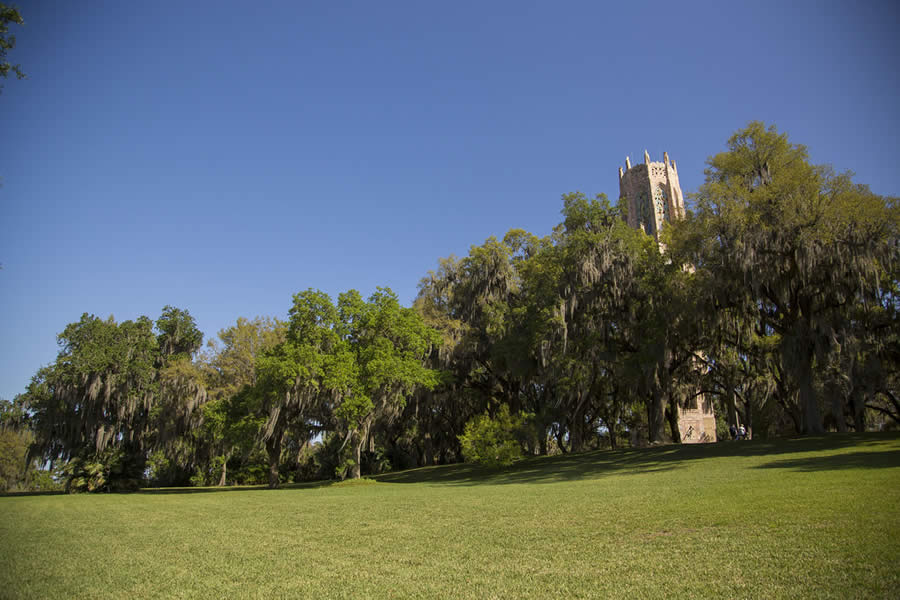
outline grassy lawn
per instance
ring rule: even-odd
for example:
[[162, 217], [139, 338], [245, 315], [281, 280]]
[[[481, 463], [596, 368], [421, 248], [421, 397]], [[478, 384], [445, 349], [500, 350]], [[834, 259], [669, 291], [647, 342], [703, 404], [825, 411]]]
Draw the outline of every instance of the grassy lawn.
[[125, 495], [0, 497], [0, 598], [575, 598], [586, 597], [897, 598], [900, 591], [900, 435], [873, 434], [762, 442], [730, 442], [704, 446], [668, 447], [532, 459], [498, 472], [463, 465], [420, 469], [381, 477], [376, 483], [309, 486], [278, 490], [171, 490]]

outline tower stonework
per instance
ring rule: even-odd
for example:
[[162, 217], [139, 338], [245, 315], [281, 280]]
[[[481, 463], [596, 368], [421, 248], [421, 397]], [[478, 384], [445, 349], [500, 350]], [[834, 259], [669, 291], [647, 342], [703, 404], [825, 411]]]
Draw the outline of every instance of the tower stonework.
[[[627, 208], [627, 221], [630, 226], [651, 235], [659, 242], [659, 233], [664, 223], [685, 217], [684, 201], [675, 162], [665, 152], [663, 162], [651, 162], [649, 155], [645, 150], [643, 164], [631, 165], [630, 158], [626, 157], [625, 168], [619, 167], [620, 203]], [[712, 401], [699, 394], [687, 407], [678, 407], [678, 427], [682, 443], [716, 442], [716, 421]]]
[[644, 164], [631, 165], [630, 159], [626, 157], [626, 169], [619, 168], [620, 200], [626, 200], [628, 222], [631, 227], [639, 228], [659, 241], [659, 232], [664, 222], [683, 217], [685, 213], [683, 195], [680, 186], [675, 162], [669, 160], [668, 154], [664, 153], [664, 162], [651, 162], [648, 153], [644, 151]]

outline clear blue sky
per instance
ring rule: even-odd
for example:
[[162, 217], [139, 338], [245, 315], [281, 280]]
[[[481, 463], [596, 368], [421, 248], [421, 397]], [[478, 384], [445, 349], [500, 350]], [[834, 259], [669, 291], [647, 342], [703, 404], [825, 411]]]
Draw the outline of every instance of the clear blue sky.
[[84, 312], [125, 320], [144, 314], [155, 320], [166, 303], [190, 310], [208, 338], [240, 316], [286, 316], [293, 293], [313, 286], [335, 295], [352, 287], [367, 295], [378, 285], [392, 287], [406, 304], [413, 300], [418, 280], [443, 256], [466, 254], [470, 246], [515, 227], [546, 235], [560, 219], [561, 193], [578, 190], [618, 197], [617, 169], [628, 155], [639, 162], [645, 147], [657, 161], [665, 150], [676, 160], [685, 193], [697, 190], [706, 158], [723, 149], [728, 136], [754, 118], [775, 124], [796, 142], [808, 145], [814, 161], [853, 171], [878, 194], [900, 195], [900, 4], [894, 2], [320, 2], [85, 2], [17, 2], [27, 26], [13, 28], [19, 42], [8, 58], [21, 64], [28, 80], [6, 79], [0, 101], [0, 397], [13, 399], [37, 369], [57, 356], [56, 335]]

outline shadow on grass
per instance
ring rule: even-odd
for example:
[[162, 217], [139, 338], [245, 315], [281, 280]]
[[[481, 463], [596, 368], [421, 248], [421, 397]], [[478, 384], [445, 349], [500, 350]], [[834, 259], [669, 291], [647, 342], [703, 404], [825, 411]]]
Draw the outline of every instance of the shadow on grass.
[[[455, 485], [530, 483], [550, 483], [594, 478], [606, 475], [627, 473], [636, 475], [645, 473], [669, 471], [683, 466], [693, 460], [723, 457], [742, 457], [779, 456], [788, 454], [831, 451], [851, 447], [866, 447], [900, 439], [900, 434], [833, 434], [822, 436], [765, 441], [721, 442], [713, 444], [671, 445], [637, 449], [608, 450], [548, 457], [535, 457], [521, 461], [510, 467], [495, 469], [469, 464], [428, 467], [377, 476], [378, 481], [393, 483], [427, 483]], [[811, 457], [793, 461], [789, 459], [769, 463], [775, 468], [837, 469], [842, 468], [882, 466], [900, 466], [900, 449], [882, 452], [874, 451]]]
[[[97, 494], [104, 495], [112, 494], [121, 495], [141, 494], [146, 495], [170, 495], [236, 492], [261, 491], [271, 491], [320, 488], [330, 486], [340, 482], [327, 480], [319, 481], [284, 484], [277, 488], [270, 488], [266, 485], [225, 486], [219, 487], [174, 487], [152, 488], [142, 488], [132, 491], [97, 492]], [[7, 497], [17, 497], [70, 495], [64, 491], [56, 490], [54, 491], [26, 492], [10, 492], [0, 493], [0, 498]]]
[[805, 472], [815, 472], [828, 470], [893, 468], [900, 467], [900, 450], [889, 450], [887, 451], [855, 452], [822, 456], [816, 456], [804, 458], [776, 460], [756, 467], [762, 469], [787, 469]]
[[450, 465], [419, 468], [401, 472], [384, 474], [376, 477], [378, 481], [390, 483], [427, 483], [459, 485], [530, 483], [550, 483], [592, 478], [608, 474], [627, 472], [634, 474], [667, 471], [677, 467], [679, 448], [671, 446], [653, 448], [601, 451], [545, 457], [535, 457], [526, 459], [504, 468], [493, 468], [470, 464]]
[[259, 491], [270, 491], [274, 492], [286, 490], [307, 489], [312, 489], [331, 486], [340, 482], [328, 479], [324, 481], [303, 482], [297, 483], [283, 484], [276, 488], [270, 488], [266, 485], [236, 486], [206, 487], [180, 487], [158, 488], [142, 488], [136, 493], [153, 495], [158, 494], [190, 494], [213, 493]]
[[[593, 451], [587, 453], [527, 458], [510, 467], [495, 469], [469, 464], [442, 465], [384, 474], [372, 478], [379, 482], [407, 484], [416, 483], [468, 486], [525, 483], [550, 483], [587, 479], [616, 474], [641, 474], [670, 471], [682, 467], [696, 459], [739, 457], [770, 457], [776, 459], [754, 468], [783, 469], [814, 471], [860, 468], [879, 468], [900, 467], [900, 449], [876, 450], [872, 446], [900, 443], [900, 432], [861, 434], [829, 434], [824, 436], [783, 439], [768, 441], [721, 442], [712, 444], [658, 446], [649, 448]], [[264, 486], [145, 488], [138, 494], [186, 494], [314, 489], [337, 485], [338, 481], [318, 481], [286, 484], [274, 490]], [[860, 451], [792, 458], [778, 458], [800, 453], [822, 453], [841, 450], [846, 448], [862, 448]], [[46, 492], [15, 493], [15, 495], [51, 495]]]
[[7, 497], [20, 497], [43, 496], [51, 496], [64, 495], [66, 492], [59, 490], [54, 490], [50, 491], [24, 491], [6, 492], [0, 493], [0, 498]]

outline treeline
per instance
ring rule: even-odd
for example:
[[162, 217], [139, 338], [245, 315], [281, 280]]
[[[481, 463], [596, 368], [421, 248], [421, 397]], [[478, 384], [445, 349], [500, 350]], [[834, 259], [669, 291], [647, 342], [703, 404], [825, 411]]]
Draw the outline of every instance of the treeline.
[[351, 289], [334, 300], [313, 289], [296, 294], [287, 319], [239, 319], [201, 352], [203, 338], [189, 312], [167, 306], [156, 323], [145, 317], [120, 323], [87, 315], [61, 332], [58, 360], [36, 373], [26, 392], [3, 407], [3, 429], [29, 433], [31, 464], [57, 463], [70, 489], [118, 489], [146, 485], [217, 485], [342, 477], [463, 460], [461, 437], [468, 443], [484, 431], [479, 450], [540, 454], [679, 440], [678, 409], [713, 402], [723, 437], [730, 424], [743, 424], [757, 437], [898, 427], [898, 283], [900, 215], [896, 199], [878, 196], [846, 174], [810, 164], [805, 148], [756, 121], [729, 139], [727, 151], [711, 157], [691, 213], [662, 230], [663, 252], [653, 238], [627, 226], [623, 206], [613, 207], [602, 194], [592, 200], [579, 193], [563, 196], [563, 221], [545, 238], [517, 229], [472, 248], [466, 258], [446, 258], [422, 280], [414, 306], [402, 307], [390, 289], [379, 289], [367, 300]]

